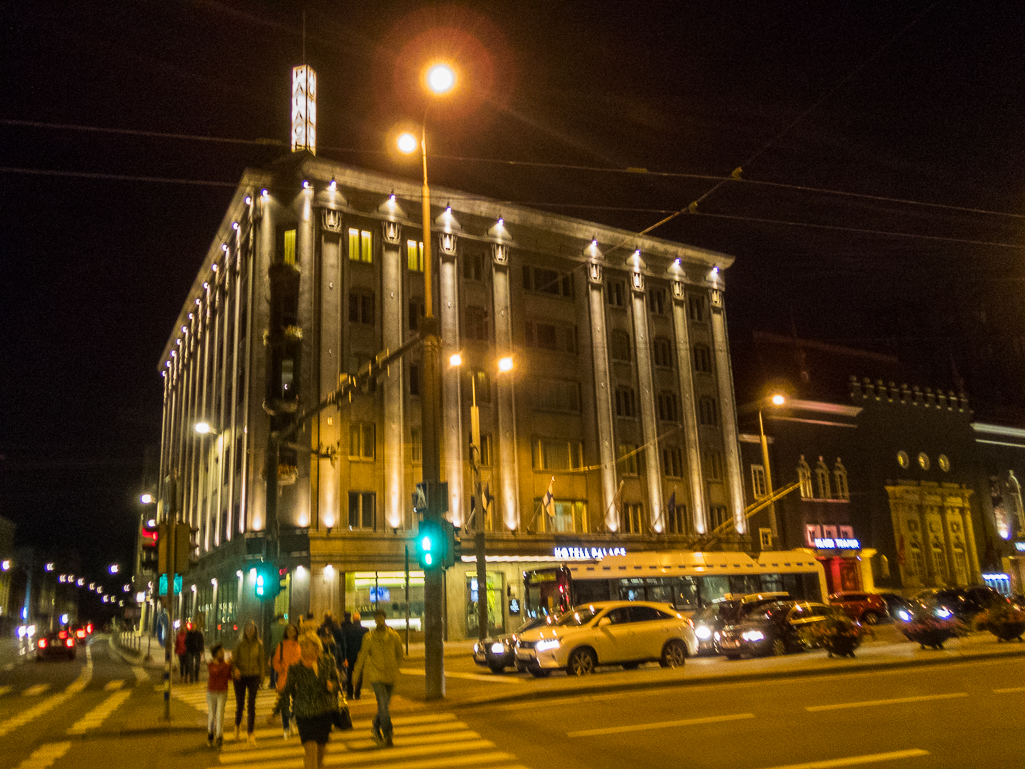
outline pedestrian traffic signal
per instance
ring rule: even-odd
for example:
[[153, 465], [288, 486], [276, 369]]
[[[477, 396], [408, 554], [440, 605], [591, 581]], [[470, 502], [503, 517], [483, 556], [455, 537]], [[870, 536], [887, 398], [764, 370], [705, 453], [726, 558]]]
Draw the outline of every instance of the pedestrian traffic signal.
[[278, 569], [271, 563], [263, 562], [256, 567], [256, 572], [254, 589], [256, 598], [263, 600], [276, 598], [281, 589], [281, 580]]
[[156, 571], [157, 569], [159, 557], [159, 531], [157, 522], [153, 519], [149, 519], [144, 521], [140, 532], [141, 538], [140, 566], [143, 570]]
[[443, 569], [445, 564], [444, 553], [444, 539], [442, 530], [439, 521], [423, 520], [419, 524], [416, 540], [416, 549], [420, 567], [425, 571]]

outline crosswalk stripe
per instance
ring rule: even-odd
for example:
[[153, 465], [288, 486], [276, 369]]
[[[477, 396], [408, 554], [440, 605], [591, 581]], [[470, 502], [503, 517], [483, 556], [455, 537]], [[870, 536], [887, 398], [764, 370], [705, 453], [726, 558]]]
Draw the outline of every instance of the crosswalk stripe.
[[121, 689], [124, 685], [124, 681], [116, 679], [107, 682], [103, 687], [105, 691], [115, 691]]
[[22, 691], [22, 696], [30, 697], [37, 696], [48, 690], [50, 687], [50, 683], [40, 683], [27, 688]]
[[90, 711], [72, 726], [68, 731], [68, 735], [83, 734], [89, 729], [98, 727], [106, 719], [131, 696], [131, 690], [123, 690], [115, 693], [102, 702], [99, 706]]
[[[402, 728], [405, 732], [420, 733], [426, 733], [461, 728], [466, 728], [464, 724], [456, 721], [454, 714], [449, 713], [411, 716], [392, 716], [392, 723], [397, 728]], [[372, 721], [368, 719], [358, 719], [353, 722], [353, 730], [340, 733], [334, 733], [336, 739], [346, 740], [351, 735], [358, 734], [370, 729]], [[263, 728], [254, 730], [254, 736], [258, 739], [281, 739], [281, 730], [277, 728]], [[222, 750], [229, 752], [249, 749], [244, 742], [226, 744]]]
[[11, 686], [0, 686], [0, 696], [1, 696], [5, 695], [11, 691], [13, 687]]
[[[334, 766], [366, 765], [372, 763], [373, 769], [397, 769], [401, 767], [425, 767], [430, 766], [443, 767], [472, 764], [498, 760], [516, 760], [511, 754], [496, 751], [491, 754], [481, 752], [497, 747], [491, 741], [481, 739], [453, 744], [429, 745], [349, 752], [330, 752], [325, 756], [324, 764]], [[284, 769], [288, 767], [302, 768], [303, 764], [302, 750], [297, 746], [294, 751], [295, 761], [268, 760], [245, 763], [246, 769]], [[258, 759], [262, 756], [252, 755]]]
[[37, 749], [27, 758], [19, 764], [18, 769], [45, 769], [50, 766], [63, 756], [71, 747], [72, 742], [63, 742], [59, 743], [52, 743], [44, 745]]
[[[241, 749], [222, 753], [220, 758], [221, 764], [235, 764], [244, 763], [254, 756], [260, 759], [286, 758], [297, 754], [297, 741], [286, 743], [278, 739], [279, 747], [253, 749], [243, 743], [237, 743]], [[420, 745], [448, 743], [452, 744], [481, 739], [481, 735], [468, 729], [462, 731], [448, 732], [443, 734], [423, 735], [396, 735], [395, 740], [396, 747], [414, 747]], [[327, 752], [329, 754], [362, 750], [370, 750], [378, 744], [371, 738], [360, 735], [354, 740], [350, 731], [342, 734], [333, 733], [332, 741], [328, 743]]]

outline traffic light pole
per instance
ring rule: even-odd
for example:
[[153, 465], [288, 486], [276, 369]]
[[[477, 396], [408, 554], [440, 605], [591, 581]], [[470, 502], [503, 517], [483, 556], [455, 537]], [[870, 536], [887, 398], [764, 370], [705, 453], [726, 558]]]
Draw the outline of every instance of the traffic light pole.
[[178, 522], [177, 493], [177, 485], [176, 480], [173, 476], [169, 487], [171, 499], [170, 509], [165, 524], [167, 534], [164, 538], [166, 542], [166, 593], [168, 620], [165, 636], [164, 687], [164, 721], [170, 721], [171, 676], [174, 647], [174, 618], [175, 612], [173, 596], [174, 590], [176, 559], [175, 547], [177, 538], [176, 531]]

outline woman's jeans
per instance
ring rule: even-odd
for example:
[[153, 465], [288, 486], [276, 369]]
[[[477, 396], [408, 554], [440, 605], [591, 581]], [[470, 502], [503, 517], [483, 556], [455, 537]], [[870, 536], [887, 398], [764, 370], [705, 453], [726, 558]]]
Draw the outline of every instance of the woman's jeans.
[[223, 731], [223, 720], [227, 697], [227, 691], [207, 691], [208, 717], [208, 734], [213, 735], [215, 739], [222, 739]]
[[252, 734], [255, 727], [255, 708], [257, 691], [260, 681], [260, 676], [245, 676], [233, 681], [236, 700], [235, 726], [240, 727], [244, 706], [248, 706], [247, 721], [247, 733]]
[[383, 683], [379, 682], [374, 682], [371, 684], [376, 697], [378, 708], [373, 720], [373, 728], [387, 738], [391, 737], [393, 730], [389, 707], [394, 684]]

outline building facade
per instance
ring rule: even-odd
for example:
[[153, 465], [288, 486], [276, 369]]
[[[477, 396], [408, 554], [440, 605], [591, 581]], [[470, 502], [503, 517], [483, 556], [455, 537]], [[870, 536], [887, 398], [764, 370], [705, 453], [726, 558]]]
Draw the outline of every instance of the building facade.
[[[195, 528], [194, 562], [177, 603], [185, 616], [202, 613], [211, 632], [228, 634], [262, 610], [253, 595], [254, 564], [274, 560], [287, 585], [274, 604], [276, 616], [384, 608], [392, 625], [418, 631], [423, 612], [422, 575], [415, 570], [413, 493], [421, 477], [420, 399], [423, 388], [419, 348], [401, 357], [377, 383], [306, 420], [303, 416], [384, 350], [394, 350], [417, 333], [425, 310], [420, 184], [336, 164], [301, 151], [268, 170], [247, 170], [206, 256], [160, 360], [164, 398], [158, 515], [177, 515]], [[435, 309], [443, 344], [441, 464], [452, 524], [466, 528], [476, 486], [469, 441], [473, 405], [479, 410], [481, 516], [486, 532], [489, 608], [495, 629], [516, 624], [523, 571], [590, 548], [660, 549], [688, 547], [724, 521], [732, 521], [731, 546], [743, 544], [746, 531], [722, 273], [733, 261], [724, 255], [449, 190], [434, 191]], [[447, 637], [476, 636], [475, 556], [466, 551], [446, 576]], [[266, 520], [267, 439], [298, 420], [302, 426], [279, 450], [277, 520]], [[494, 361], [511, 355], [513, 370], [500, 373]], [[200, 421], [211, 426], [207, 435], [193, 430]], [[549, 489], [555, 504], [541, 505]], [[464, 365], [448, 365], [457, 352]]]

